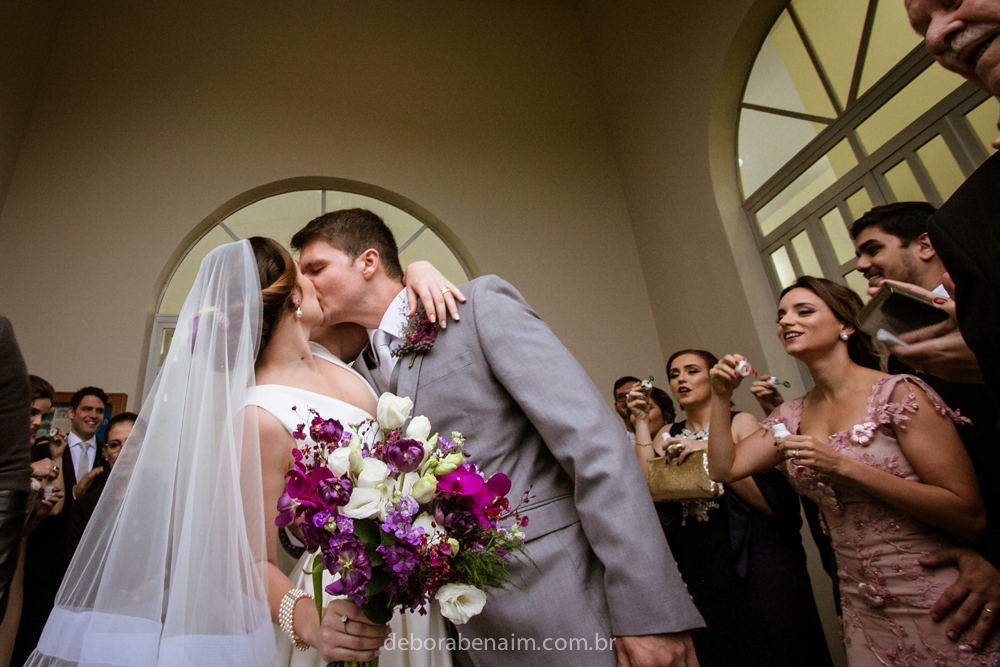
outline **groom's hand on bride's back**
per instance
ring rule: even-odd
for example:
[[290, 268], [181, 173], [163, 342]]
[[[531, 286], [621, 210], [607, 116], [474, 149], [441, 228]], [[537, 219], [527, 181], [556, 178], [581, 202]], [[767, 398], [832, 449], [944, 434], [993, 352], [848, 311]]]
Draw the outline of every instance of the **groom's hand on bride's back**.
[[349, 600], [333, 600], [324, 611], [321, 625], [322, 635], [322, 656], [325, 662], [366, 662], [374, 660], [390, 632], [389, 626], [374, 624], [369, 621], [360, 608]]
[[616, 637], [615, 642], [618, 667], [699, 667], [691, 635], [685, 632], [672, 634]]

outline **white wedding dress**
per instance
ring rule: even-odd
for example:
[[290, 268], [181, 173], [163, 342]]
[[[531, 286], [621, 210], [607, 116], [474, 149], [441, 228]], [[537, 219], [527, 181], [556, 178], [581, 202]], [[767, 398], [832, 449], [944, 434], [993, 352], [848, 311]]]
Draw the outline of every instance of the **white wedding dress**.
[[[451, 654], [446, 649], [447, 628], [436, 601], [428, 607], [428, 614], [422, 616], [417, 613], [395, 613], [390, 624], [393, 633], [388, 644], [390, 648], [382, 648], [379, 667], [452, 667]], [[251, 402], [273, 415], [291, 433], [306, 420], [310, 408], [314, 409], [324, 418], [334, 418], [341, 422], [344, 427], [374, 418], [365, 411], [349, 403], [310, 391], [287, 386], [270, 384], [256, 386]], [[322, 667], [326, 665], [316, 649], [297, 651], [279, 626], [274, 625], [277, 652], [271, 667]], [[306, 552], [298, 561], [290, 575], [293, 585], [313, 594], [312, 577], [303, 570], [310, 569], [317, 554]], [[314, 356], [361, 376], [319, 344], [310, 343]], [[324, 607], [335, 598], [324, 591], [323, 596]], [[324, 588], [333, 581], [332, 576], [324, 572]], [[406, 650], [399, 648], [400, 639], [405, 639]]]

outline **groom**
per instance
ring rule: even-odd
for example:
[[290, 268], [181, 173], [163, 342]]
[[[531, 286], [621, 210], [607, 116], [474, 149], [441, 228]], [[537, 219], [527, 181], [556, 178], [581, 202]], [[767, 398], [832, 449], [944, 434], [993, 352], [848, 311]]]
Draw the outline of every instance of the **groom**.
[[[413, 399], [414, 413], [426, 415], [439, 432], [461, 431], [467, 438], [466, 449], [486, 474], [503, 471], [511, 478], [513, 496], [530, 489], [534, 497], [524, 513], [531, 519], [525, 531], [529, 556], [537, 566], [520, 568], [528, 593], [513, 589], [495, 593], [482, 614], [456, 629], [456, 665], [537, 665], [570, 664], [556, 652], [571, 650], [574, 666], [691, 667], [698, 665], [688, 630], [704, 625], [672, 560], [638, 466], [628, 452], [623, 431], [580, 365], [512, 286], [495, 276], [482, 276], [461, 287], [467, 299], [459, 320], [438, 329], [432, 349], [393, 357], [390, 352], [403, 343], [407, 303], [393, 234], [376, 214], [363, 209], [347, 209], [321, 215], [292, 237], [292, 246], [301, 252], [300, 267], [316, 288], [327, 326], [351, 321], [367, 327], [372, 343], [354, 365], [381, 392], [390, 391]], [[514, 649], [493, 656], [489, 649], [505, 645]]]

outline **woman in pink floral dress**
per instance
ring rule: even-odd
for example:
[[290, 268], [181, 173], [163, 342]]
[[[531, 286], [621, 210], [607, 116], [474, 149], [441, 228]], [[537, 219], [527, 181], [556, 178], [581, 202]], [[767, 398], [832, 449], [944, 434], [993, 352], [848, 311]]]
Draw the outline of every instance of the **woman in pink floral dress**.
[[[929, 614], [932, 605], [957, 578], [957, 568], [925, 569], [918, 560], [925, 555], [958, 544], [959, 538], [978, 540], [986, 527], [986, 515], [972, 466], [953, 424], [963, 418], [949, 409], [932, 389], [914, 376], [882, 374], [870, 338], [856, 327], [861, 301], [851, 290], [825, 279], [803, 277], [782, 293], [778, 313], [778, 333], [787, 353], [806, 364], [816, 385], [808, 394], [778, 407], [758, 432], [734, 444], [729, 427], [731, 394], [743, 378], [736, 370], [744, 357], [729, 354], [712, 370], [713, 408], [708, 449], [711, 477], [726, 484], [779, 465], [798, 492], [816, 501], [836, 553], [843, 611], [842, 631], [851, 667], [992, 666], [1000, 664], [1000, 641], [995, 635], [981, 649], [946, 637], [944, 623], [936, 623]], [[775, 438], [770, 427], [781, 422], [792, 435]]]

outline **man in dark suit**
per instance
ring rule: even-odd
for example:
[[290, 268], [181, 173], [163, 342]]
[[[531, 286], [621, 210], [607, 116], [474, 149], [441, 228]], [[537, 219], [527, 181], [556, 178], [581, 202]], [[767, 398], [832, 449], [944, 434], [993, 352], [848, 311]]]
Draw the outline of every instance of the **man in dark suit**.
[[[96, 435], [103, 421], [108, 396], [101, 388], [85, 386], [73, 395], [68, 413], [72, 425], [65, 448], [62, 453], [60, 466], [65, 493], [63, 506], [59, 512], [45, 518], [29, 536], [26, 554], [23, 610], [11, 663], [15, 667], [22, 665], [36, 646], [54, 603], [58, 590], [69, 564], [68, 533], [75, 498], [85, 490], [77, 484], [81, 481], [91, 481], [103, 471], [104, 462]], [[32, 452], [33, 459], [38, 460], [50, 456], [49, 443], [45, 441], [36, 445]]]
[[[936, 337], [913, 344], [907, 349], [898, 351], [900, 358], [937, 376], [960, 381], [985, 381], [996, 404], [1000, 405], [1000, 349], [995, 343], [1000, 324], [1000, 265], [996, 252], [1000, 246], [1000, 155], [993, 155], [967, 180], [931, 219], [928, 225], [929, 237], [954, 282], [955, 318]], [[948, 0], [904, 0], [911, 25], [926, 41], [927, 48], [942, 66], [961, 75], [992, 95], [1000, 98], [1000, 40], [996, 40], [996, 24], [1000, 22], [1000, 0], [981, 0], [955, 3]], [[999, 136], [993, 143], [993, 148], [1000, 148]]]
[[84, 531], [103, 492], [113, 466], [138, 417], [134, 412], [122, 412], [108, 420], [106, 441], [103, 446], [102, 453], [105, 463], [88, 473], [75, 487], [76, 497], [71, 510], [67, 541], [68, 557], [72, 559]]
[[29, 445], [31, 393], [26, 365], [19, 349], [12, 326], [7, 318], [0, 316], [0, 620], [6, 609], [11, 582], [17, 563], [21, 530], [24, 524], [26, 505], [30, 490], [30, 460]]

